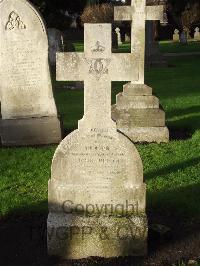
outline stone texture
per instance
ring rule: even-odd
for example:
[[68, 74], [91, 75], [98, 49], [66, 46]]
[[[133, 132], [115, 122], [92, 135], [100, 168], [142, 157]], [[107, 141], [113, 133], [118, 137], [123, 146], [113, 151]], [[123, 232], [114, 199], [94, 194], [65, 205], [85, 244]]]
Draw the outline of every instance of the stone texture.
[[[143, 229], [147, 227], [147, 221], [146, 216], [130, 217], [129, 219], [112, 217], [100, 217], [97, 219], [94, 217], [87, 217], [67, 215], [60, 213], [57, 214], [53, 213], [49, 215], [48, 222], [48, 233], [51, 237], [52, 244], [49, 248], [49, 253], [55, 256], [58, 256], [63, 259], [78, 259], [90, 257], [90, 256], [107, 258], [132, 255], [133, 256], [144, 256], [144, 250], [147, 254], [147, 243], [146, 245], [147, 231]], [[105, 227], [106, 229], [106, 235], [105, 232]]]
[[121, 93], [120, 93], [116, 96], [117, 108], [120, 109], [126, 110], [131, 109], [144, 109], [155, 108], [153, 109], [159, 108], [159, 101], [157, 97], [153, 96], [132, 96], [125, 96]]
[[134, 87], [132, 83], [128, 83], [123, 86], [123, 92], [122, 92], [124, 96], [148, 96], [152, 95], [152, 88], [144, 84], [142, 85], [138, 84], [134, 84]]
[[[135, 71], [139, 73], [137, 80], [132, 77], [130, 80], [131, 82], [126, 84], [123, 89], [123, 92], [116, 96], [116, 104], [112, 109], [112, 118], [116, 121], [118, 130], [119, 130], [130, 138], [134, 142], [142, 141], [149, 142], [166, 142], [167, 136], [169, 137], [169, 132], [164, 125], [161, 129], [160, 125], [163, 125], [164, 119], [164, 115], [162, 110], [159, 110], [159, 99], [151, 94], [153, 89], [144, 84], [145, 48], [145, 35], [146, 23], [152, 26], [152, 20], [157, 20], [164, 21], [164, 10], [163, 6], [146, 6], [146, 0], [142, 0], [140, 1], [132, 1], [130, 6], [115, 7], [115, 11], [114, 14], [115, 20], [132, 21], [131, 36], [131, 53], [140, 59], [139, 62], [138, 69], [134, 68]], [[147, 54], [148, 56], [156, 58], [154, 51], [155, 43], [151, 37], [151, 42], [152, 46], [151, 53]], [[152, 36], [152, 28], [150, 32]], [[149, 109], [153, 109], [150, 112]]]
[[60, 122], [57, 117], [45, 117], [41, 118], [20, 119], [16, 119], [0, 120], [0, 129], [1, 141], [2, 145], [7, 146], [19, 146], [36, 145], [55, 144], [60, 142], [61, 138]]
[[[31, 118], [36, 119], [34, 118], [48, 117], [57, 119], [57, 112], [53, 96], [48, 61], [48, 41], [45, 27], [39, 14], [29, 2], [22, 0], [5, 0], [0, 3], [1, 21], [0, 29], [1, 43], [0, 54], [1, 52], [1, 76], [0, 87], [1, 115], [3, 120], [9, 120], [11, 120], [6, 122], [10, 125], [11, 122], [18, 124], [15, 120], [28, 119], [28, 124]], [[31, 142], [32, 134], [28, 137], [27, 132], [23, 134], [27, 136], [22, 145], [26, 145]], [[18, 139], [15, 140], [15, 135], [4, 131], [4, 134], [8, 134], [13, 140], [9, 139], [9, 142], [17, 143]], [[52, 139], [45, 129], [40, 128], [40, 130], [47, 133], [46, 138], [52, 143], [55, 138]], [[61, 135], [61, 131], [60, 128], [56, 134], [57, 136]], [[52, 127], [55, 124], [53, 121], [53, 124], [48, 126]], [[51, 124], [52, 119], [48, 120]], [[38, 144], [42, 144], [40, 140]]]
[[[143, 181], [143, 166], [140, 156], [132, 142], [122, 134], [117, 132], [116, 124], [111, 120], [111, 80], [129, 80], [133, 75], [132, 54], [111, 54], [111, 24], [85, 24], [85, 53], [57, 53], [57, 80], [61, 81], [68, 80], [85, 82], [84, 105], [84, 114], [83, 119], [79, 121], [78, 129], [66, 137], [58, 147], [53, 158], [51, 176], [49, 183], [49, 213], [47, 225], [48, 231], [48, 252], [50, 256], [56, 256], [68, 259], [77, 259], [95, 256], [101, 257], [138, 256], [146, 255], [147, 249], [147, 220], [145, 212], [146, 204], [146, 187]], [[121, 213], [118, 208], [124, 209], [129, 202], [126, 212]], [[138, 73], [134, 71], [135, 80], [138, 78]], [[102, 234], [106, 232], [106, 239], [102, 238]], [[73, 235], [73, 229], [78, 231]], [[135, 58], [135, 65], [139, 64]], [[123, 235], [118, 236], [117, 231]], [[85, 230], [89, 231], [85, 236]]]
[[[124, 109], [124, 113], [122, 112], [117, 112], [116, 106], [117, 105], [113, 106], [113, 119], [117, 122], [117, 126], [121, 128], [122, 127], [126, 126], [127, 127], [165, 127], [165, 113], [163, 110], [157, 109], [130, 109], [127, 113]], [[126, 121], [125, 119], [126, 116]]]
[[159, 144], [161, 143], [165, 143], [169, 142], [169, 132], [167, 127], [124, 127], [117, 126], [118, 130], [127, 136], [128, 138], [134, 142], [145, 143], [152, 143], [154, 142]]

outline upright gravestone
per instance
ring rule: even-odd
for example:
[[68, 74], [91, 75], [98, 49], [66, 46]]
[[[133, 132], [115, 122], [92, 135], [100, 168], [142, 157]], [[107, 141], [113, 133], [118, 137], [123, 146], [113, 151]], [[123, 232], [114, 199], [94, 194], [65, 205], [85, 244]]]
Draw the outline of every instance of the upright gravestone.
[[118, 41], [118, 45], [122, 45], [121, 35], [120, 30], [120, 28], [116, 28], [115, 31], [117, 35]]
[[126, 32], [125, 37], [125, 42], [130, 42], [131, 40], [131, 38]]
[[200, 41], [200, 31], [199, 27], [197, 27], [195, 28], [194, 39], [196, 41]]
[[135, 142], [169, 142], [169, 132], [165, 124], [165, 114], [163, 110], [159, 108], [159, 99], [152, 95], [152, 89], [144, 84], [144, 72], [145, 50], [145, 30], [146, 20], [163, 20], [163, 6], [146, 6], [146, 0], [137, 1], [133, 0], [131, 6], [115, 7], [115, 20], [121, 20], [132, 21], [131, 34], [131, 53], [136, 55], [139, 59], [139, 68], [134, 70], [138, 72], [138, 80], [136, 81], [132, 78], [130, 79], [131, 83], [124, 85], [123, 93], [117, 95], [116, 105], [112, 109], [112, 117], [117, 123], [117, 128]]
[[1, 111], [2, 119], [0, 123], [0, 134], [3, 145], [33, 145], [55, 143], [59, 143], [61, 139], [61, 134], [60, 123], [57, 117], [57, 112], [53, 96], [48, 61], [48, 42], [45, 27], [41, 19], [39, 14], [29, 2], [24, 0], [5, 0], [0, 2], [0, 31], [1, 45], [0, 49], [1, 57], [1, 65], [0, 70], [1, 74], [0, 89]]
[[138, 79], [138, 72], [132, 69], [137, 68], [138, 60], [133, 54], [111, 54], [111, 24], [85, 24], [85, 53], [57, 53], [57, 77], [58, 81], [73, 80], [84, 80], [85, 86], [84, 117], [79, 122], [78, 129], [65, 138], [61, 143], [56, 151], [52, 164], [51, 180], [49, 182], [49, 213], [47, 225], [48, 231], [48, 255], [61, 257], [67, 259], [77, 259], [94, 256], [102, 257], [129, 256], [127, 255], [141, 256], [146, 254], [147, 222], [145, 211], [145, 202], [146, 188], [143, 182], [143, 168], [141, 159], [135, 147], [129, 139], [117, 131], [115, 123], [111, 119], [111, 80], [122, 81], [132, 78]]
[[179, 42], [180, 40], [179, 34], [179, 30], [177, 29], [174, 30], [173, 38], [173, 42]]
[[49, 49], [49, 60], [51, 65], [54, 66], [56, 65], [56, 52], [63, 52], [64, 48], [63, 35], [61, 31], [57, 29], [53, 28], [49, 28], [48, 31]]
[[188, 44], [187, 33], [186, 31], [182, 31], [180, 35], [180, 43], [183, 44]]

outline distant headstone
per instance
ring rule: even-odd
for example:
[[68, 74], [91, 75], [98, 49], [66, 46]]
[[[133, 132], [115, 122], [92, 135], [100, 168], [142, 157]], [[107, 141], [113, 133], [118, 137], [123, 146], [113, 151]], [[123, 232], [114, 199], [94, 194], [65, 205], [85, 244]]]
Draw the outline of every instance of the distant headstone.
[[48, 30], [49, 48], [49, 58], [51, 65], [55, 65], [56, 63], [56, 52], [60, 52], [64, 50], [64, 46], [63, 35], [61, 31], [57, 29], [53, 28], [49, 28]]
[[131, 41], [131, 37], [127, 34], [125, 34], [125, 42], [130, 42]]
[[70, 28], [77, 29], [77, 25], [78, 27], [77, 22], [78, 14], [74, 14], [71, 18], [72, 18], [72, 22], [70, 26]]
[[179, 42], [180, 41], [179, 36], [179, 30], [177, 29], [174, 30], [173, 38], [173, 42]]
[[187, 33], [184, 31], [182, 31], [180, 35], [180, 43], [183, 44], [187, 44], [188, 42], [187, 37]]
[[0, 122], [0, 132], [2, 144], [8, 146], [49, 144], [50, 143], [59, 143], [61, 140], [61, 134], [60, 123], [57, 117], [57, 112], [52, 90], [48, 61], [48, 41], [45, 26], [39, 14], [35, 9], [28, 1], [20, 0], [8, 0], [0, 2], [0, 32], [1, 44], [0, 48], [1, 58], [1, 77], [0, 86], [1, 114], [2, 118]]
[[120, 30], [120, 28], [116, 28], [115, 31], [117, 35], [118, 41], [118, 45], [122, 45], [121, 35]]
[[195, 28], [194, 39], [196, 41], [200, 41], [200, 31], [199, 27], [197, 27]]
[[85, 53], [59, 53], [57, 59], [57, 77], [58, 81], [75, 80], [85, 80], [84, 118], [79, 121], [78, 130], [73, 132], [63, 140], [57, 149], [52, 164], [51, 180], [49, 182], [49, 213], [47, 225], [48, 233], [48, 255], [67, 259], [79, 259], [93, 256], [98, 257], [141, 256], [146, 255], [147, 249], [147, 220], [145, 212], [146, 187], [143, 181], [143, 168], [141, 159], [135, 147], [130, 140], [122, 134], [117, 132], [116, 125], [111, 118], [111, 80], [121, 81], [130, 80], [131, 77], [136, 79], [138, 75], [137, 71], [138, 59], [132, 54], [120, 54], [111, 52], [111, 24], [85, 24]]
[[190, 29], [188, 27], [184, 26], [183, 28], [183, 32], [185, 32], [187, 40], [191, 39], [190, 38]]
[[[137, 1], [132, 1], [130, 6], [115, 6], [114, 19], [117, 21], [132, 21], [131, 38], [131, 53], [135, 55], [139, 60], [139, 67], [134, 71], [138, 72], [138, 79], [134, 81], [134, 77], [130, 79], [131, 82], [124, 85], [123, 92], [118, 94], [116, 99], [116, 103], [112, 108], [112, 117], [114, 121], [116, 121], [118, 130], [126, 135], [134, 142], [169, 142], [169, 131], [165, 124], [165, 113], [159, 106], [159, 99], [152, 95], [152, 89], [144, 84], [145, 49], [145, 37], [146, 21], [158, 20], [163, 21], [164, 19], [164, 10], [163, 6], [146, 6], [146, 0], [141, 0]], [[151, 37], [149, 45], [155, 46]], [[154, 54], [154, 49], [149, 49], [152, 55]], [[149, 26], [152, 26], [151, 22]], [[152, 34], [151, 30], [150, 34]]]

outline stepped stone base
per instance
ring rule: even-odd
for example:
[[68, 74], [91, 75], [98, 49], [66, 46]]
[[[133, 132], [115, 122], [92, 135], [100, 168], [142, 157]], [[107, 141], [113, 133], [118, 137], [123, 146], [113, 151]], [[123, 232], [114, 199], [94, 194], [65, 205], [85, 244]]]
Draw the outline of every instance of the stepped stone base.
[[134, 142], [143, 142], [154, 143], [152, 142], [159, 143], [168, 143], [169, 141], [169, 131], [167, 127], [140, 127], [132, 128], [122, 127], [118, 127], [118, 130], [128, 137]]
[[147, 255], [147, 237], [148, 231], [146, 215], [125, 217], [98, 217], [94, 216], [90, 217], [72, 214], [59, 213], [51, 212], [48, 217], [47, 225], [48, 251], [49, 256], [53, 256], [65, 259], [80, 259], [94, 256], [95, 257], [101, 257], [105, 258], [125, 256], [143, 256]]
[[60, 120], [56, 117], [42, 117], [40, 118], [34, 118], [14, 119], [0, 120], [0, 132], [1, 142], [3, 146], [17, 146], [40, 145], [55, 144], [59, 143], [62, 139], [61, 128]]
[[169, 132], [165, 124], [165, 113], [160, 107], [158, 98], [152, 95], [152, 88], [142, 84], [133, 84], [129, 83], [124, 85], [123, 92], [118, 94], [116, 98], [116, 105], [112, 105], [112, 119], [116, 122], [118, 130], [128, 137], [134, 142], [150, 142], [165, 143], [169, 141]]

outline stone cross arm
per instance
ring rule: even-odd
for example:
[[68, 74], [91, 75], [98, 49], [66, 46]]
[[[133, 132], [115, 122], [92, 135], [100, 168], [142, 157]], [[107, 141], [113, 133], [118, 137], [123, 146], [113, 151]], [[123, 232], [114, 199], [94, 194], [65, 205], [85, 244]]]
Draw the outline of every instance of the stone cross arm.
[[159, 5], [157, 6], [146, 6], [144, 11], [140, 9], [138, 9], [134, 6], [118, 6], [114, 8], [114, 20], [119, 21], [132, 21], [135, 19], [139, 19], [141, 15], [143, 15], [145, 11], [146, 15], [146, 20], [160, 20], [162, 23], [164, 20], [164, 7], [163, 5]]
[[111, 82], [112, 81], [130, 81], [134, 79], [138, 81], [138, 76], [139, 74], [137, 70], [138, 68], [138, 58], [133, 54], [120, 54], [118, 53], [114, 54], [110, 54], [110, 56], [105, 58], [101, 57], [87, 57], [85, 53], [79, 53], [73, 52], [71, 53], [57, 53], [57, 72], [56, 76], [58, 81], [85, 81], [93, 79], [96, 80], [97, 86], [99, 81], [103, 82], [103, 80]]

